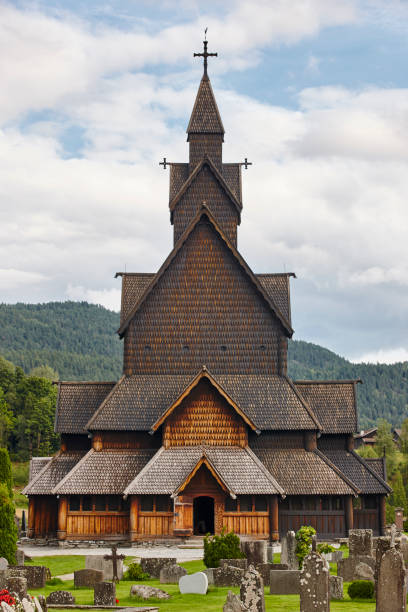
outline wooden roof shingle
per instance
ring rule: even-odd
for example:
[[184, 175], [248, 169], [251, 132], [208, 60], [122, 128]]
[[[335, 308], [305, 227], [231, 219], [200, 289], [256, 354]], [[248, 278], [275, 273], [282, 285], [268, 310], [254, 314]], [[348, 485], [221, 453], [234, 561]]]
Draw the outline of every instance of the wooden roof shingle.
[[50, 495], [55, 487], [80, 461], [86, 453], [86, 451], [69, 451], [65, 452], [60, 452], [51, 459], [43, 468], [28, 484], [22, 491], [24, 495]]
[[352, 480], [363, 494], [386, 494], [392, 490], [374, 468], [354, 451], [349, 452], [345, 450], [335, 449], [325, 449], [324, 454], [351, 480]]
[[207, 133], [224, 135], [225, 131], [222, 122], [211, 84], [209, 79], [204, 75], [201, 80], [187, 129], [187, 134], [196, 133], [204, 134]]
[[115, 382], [58, 382], [58, 393], [55, 420], [55, 432], [60, 433], [85, 433], [85, 425], [115, 385]]

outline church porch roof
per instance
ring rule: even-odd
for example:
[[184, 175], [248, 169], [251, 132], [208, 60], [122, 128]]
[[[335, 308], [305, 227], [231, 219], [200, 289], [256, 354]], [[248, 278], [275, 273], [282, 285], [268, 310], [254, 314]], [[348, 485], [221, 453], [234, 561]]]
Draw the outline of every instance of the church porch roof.
[[377, 472], [365, 459], [361, 457], [354, 451], [347, 451], [344, 449], [324, 449], [324, 453], [330, 460], [334, 464], [351, 480], [352, 480], [359, 489], [362, 494], [386, 494], [392, 490]]

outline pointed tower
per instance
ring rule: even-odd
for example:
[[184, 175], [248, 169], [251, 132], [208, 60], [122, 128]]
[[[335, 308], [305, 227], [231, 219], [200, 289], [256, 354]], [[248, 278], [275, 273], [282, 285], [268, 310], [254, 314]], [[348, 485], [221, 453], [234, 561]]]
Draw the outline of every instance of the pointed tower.
[[208, 41], [204, 40], [204, 53], [195, 53], [194, 56], [204, 57], [204, 71], [197, 94], [187, 130], [189, 147], [189, 164], [171, 163], [170, 184], [170, 200], [171, 222], [174, 226], [174, 243], [176, 243], [203, 205], [210, 210], [226, 237], [233, 245], [237, 247], [237, 225], [239, 225], [242, 206], [241, 197], [241, 163], [225, 164], [222, 159], [222, 147], [225, 132], [207, 71], [207, 58], [218, 54], [207, 52]]

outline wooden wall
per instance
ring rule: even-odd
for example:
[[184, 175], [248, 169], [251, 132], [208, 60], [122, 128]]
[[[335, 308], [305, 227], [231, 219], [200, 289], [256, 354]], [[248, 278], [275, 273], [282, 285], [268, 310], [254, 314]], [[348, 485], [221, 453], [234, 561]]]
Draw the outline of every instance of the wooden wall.
[[205, 377], [199, 383], [167, 419], [163, 428], [163, 443], [166, 448], [173, 446], [187, 446], [204, 444], [208, 445], [227, 446], [231, 445], [244, 447], [247, 443], [247, 433], [246, 426], [242, 419]]
[[32, 496], [29, 500], [28, 523], [28, 531], [29, 537], [41, 538], [47, 536], [55, 536], [57, 532], [58, 510], [58, 504], [55, 496]]
[[115, 449], [127, 449], [160, 448], [161, 444], [161, 439], [160, 435], [151, 435], [147, 432], [107, 431], [103, 431], [99, 432], [94, 432], [92, 439], [92, 445], [95, 450], [100, 450], [108, 448]]
[[115, 537], [120, 536], [127, 540], [129, 532], [129, 512], [107, 513], [103, 513], [91, 512], [93, 513], [68, 512], [67, 517], [66, 538], [83, 539], [89, 538], [91, 539], [101, 537], [105, 538], [110, 536]]

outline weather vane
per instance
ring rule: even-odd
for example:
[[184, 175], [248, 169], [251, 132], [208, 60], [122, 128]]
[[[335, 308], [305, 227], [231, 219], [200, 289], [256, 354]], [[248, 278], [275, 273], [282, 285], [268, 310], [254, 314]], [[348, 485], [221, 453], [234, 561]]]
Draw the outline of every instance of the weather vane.
[[205, 37], [203, 42], [204, 48], [204, 49], [203, 53], [194, 53], [193, 57], [203, 57], [204, 59], [204, 77], [208, 78], [207, 69], [207, 58], [210, 57], [216, 57], [219, 55], [216, 53], [208, 53], [207, 48], [208, 43], [206, 34], [208, 29], [206, 26], [205, 31]]

